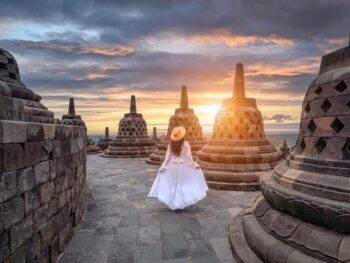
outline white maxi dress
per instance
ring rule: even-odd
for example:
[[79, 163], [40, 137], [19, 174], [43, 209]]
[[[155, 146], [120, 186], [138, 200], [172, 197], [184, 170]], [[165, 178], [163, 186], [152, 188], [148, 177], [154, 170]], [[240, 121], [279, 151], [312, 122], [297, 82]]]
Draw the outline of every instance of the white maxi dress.
[[187, 206], [194, 204], [205, 197], [208, 190], [208, 188], [202, 171], [197, 163], [193, 161], [189, 143], [185, 140], [180, 156], [173, 155], [169, 144], [168, 146], [166, 156], [164, 161], [153, 184], [148, 197], [154, 197], [168, 206], [172, 210], [185, 208]]

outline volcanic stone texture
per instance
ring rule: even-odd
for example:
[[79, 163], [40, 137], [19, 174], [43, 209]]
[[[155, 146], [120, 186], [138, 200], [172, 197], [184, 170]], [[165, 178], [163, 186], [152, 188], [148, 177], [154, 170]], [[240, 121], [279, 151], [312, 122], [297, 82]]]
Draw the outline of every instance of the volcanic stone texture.
[[51, 112], [41, 103], [41, 97], [26, 87], [21, 80], [18, 65], [14, 57], [10, 53], [5, 50], [0, 48], [0, 120], [8, 120], [32, 122], [47, 123], [59, 123], [58, 119], [54, 119], [54, 114]]
[[[264, 176], [261, 181], [261, 188], [263, 196], [257, 200], [252, 208], [238, 218], [231, 228], [231, 239], [236, 257], [242, 262], [253, 262], [246, 256], [254, 254], [261, 260], [265, 262], [350, 262], [350, 125], [350, 46], [331, 53], [322, 57], [319, 76], [312, 82], [306, 94], [303, 104], [299, 137], [296, 148], [287, 160], [275, 167], [274, 171]], [[242, 253], [244, 246], [236, 245], [234, 233], [241, 233], [242, 240], [249, 246], [250, 253]]]
[[102, 155], [103, 157], [118, 158], [124, 158], [145, 157], [149, 156], [153, 152], [155, 147], [155, 142], [148, 136], [147, 129], [147, 125], [141, 113], [137, 113], [136, 106], [136, 99], [134, 95], [132, 95], [130, 105], [130, 112], [124, 114], [124, 118], [120, 119], [118, 133], [114, 140], [109, 143], [108, 148], [104, 151]]
[[255, 99], [245, 97], [245, 91], [243, 66], [240, 62], [236, 67], [233, 97], [223, 101], [222, 107], [217, 113], [213, 130], [212, 138], [198, 153], [198, 161], [203, 171], [209, 187], [214, 189], [237, 190], [251, 191], [252, 190], [259, 190], [259, 183], [260, 177], [271, 170], [280, 161], [282, 154], [276, 150], [266, 138], [264, 131], [263, 119], [261, 114], [257, 107]]
[[82, 219], [85, 211], [85, 201], [86, 153], [85, 148], [86, 128], [60, 125], [7, 121], [0, 121], [0, 254], [0, 262], [55, 262], [60, 252], [64, 250], [73, 234], [75, 228]]
[[146, 162], [150, 164], [161, 165], [165, 158], [166, 153], [169, 142], [170, 135], [173, 129], [178, 126], [185, 126], [186, 130], [185, 140], [189, 142], [191, 146], [192, 155], [194, 158], [197, 156], [197, 152], [206, 144], [207, 140], [204, 138], [199, 120], [195, 114], [194, 115], [194, 110], [189, 108], [188, 95], [186, 86], [182, 86], [180, 104], [180, 108], [175, 110], [175, 114], [171, 116], [168, 127], [167, 136], [165, 140], [158, 143], [156, 149], [150, 156], [146, 161]]

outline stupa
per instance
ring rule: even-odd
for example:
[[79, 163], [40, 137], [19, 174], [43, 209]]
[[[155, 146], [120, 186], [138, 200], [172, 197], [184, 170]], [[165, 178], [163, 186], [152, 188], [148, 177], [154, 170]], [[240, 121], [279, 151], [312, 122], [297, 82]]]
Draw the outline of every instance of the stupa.
[[136, 104], [136, 100], [134, 95], [132, 95], [130, 105], [130, 112], [124, 114], [124, 118], [120, 119], [118, 133], [114, 140], [110, 142], [107, 148], [102, 155], [104, 157], [120, 158], [141, 157], [147, 157], [154, 151], [155, 147], [155, 142], [148, 135], [146, 122], [141, 114], [137, 113]]
[[113, 140], [111, 138], [110, 140], [109, 131], [109, 127], [105, 127], [105, 135], [103, 140], [101, 137], [97, 145], [101, 150], [105, 150], [108, 146], [109, 142]]
[[102, 150], [97, 146], [95, 141], [88, 137], [87, 136], [86, 149], [87, 153], [90, 154], [97, 154], [102, 153]]
[[252, 208], [247, 210], [235, 219], [235, 223], [231, 227], [231, 239], [236, 257], [243, 262], [350, 262], [350, 43], [349, 46], [330, 53], [322, 57], [319, 74], [312, 82], [307, 91], [302, 107], [300, 131], [295, 150], [286, 161], [279, 164], [273, 171], [262, 178], [261, 184], [262, 196], [256, 200]]
[[[68, 114], [62, 116], [62, 118], [61, 123], [65, 125], [78, 126], [86, 127], [86, 126], [80, 115], [77, 115], [75, 111], [75, 105], [74, 98], [70, 98], [69, 103], [69, 105]], [[86, 150], [88, 154], [94, 154], [101, 153], [102, 151], [96, 144], [94, 141], [87, 136], [86, 141]]]
[[69, 105], [68, 114], [62, 116], [62, 124], [66, 125], [79, 126], [86, 126], [80, 115], [76, 115], [75, 108], [74, 98], [70, 98], [69, 103]]
[[0, 120], [7, 120], [31, 122], [46, 123], [59, 123], [59, 120], [54, 118], [54, 113], [48, 110], [41, 102], [41, 96], [28, 89], [25, 84], [21, 81], [18, 64], [13, 56], [5, 50], [0, 48], [0, 100], [1, 98]]
[[182, 85], [181, 93], [180, 108], [177, 108], [174, 115], [172, 115], [169, 121], [168, 129], [166, 139], [162, 141], [157, 144], [157, 148], [149, 157], [146, 162], [150, 164], [161, 165], [165, 158], [167, 147], [169, 143], [170, 134], [174, 127], [179, 126], [184, 126], [187, 130], [186, 134], [185, 139], [190, 143], [193, 157], [195, 158], [197, 154], [197, 151], [203, 147], [207, 141], [204, 137], [202, 132], [202, 128], [197, 117], [194, 113], [193, 109], [189, 108], [189, 105], [187, 91], [187, 87]]
[[280, 150], [282, 154], [282, 158], [285, 159], [289, 156], [290, 152], [290, 148], [284, 139], [282, 146], [280, 146]]
[[259, 180], [261, 175], [270, 170], [281, 160], [281, 153], [277, 151], [265, 137], [263, 119], [254, 98], [245, 98], [245, 90], [243, 64], [239, 63], [236, 67], [233, 93], [233, 97], [223, 101], [222, 107], [217, 113], [213, 130], [212, 138], [198, 153], [198, 161], [204, 173], [209, 187], [216, 189], [235, 190], [259, 190]]
[[157, 128], [155, 127], [153, 127], [153, 131], [152, 136], [153, 141], [158, 142], [161, 140], [158, 138], [157, 132]]

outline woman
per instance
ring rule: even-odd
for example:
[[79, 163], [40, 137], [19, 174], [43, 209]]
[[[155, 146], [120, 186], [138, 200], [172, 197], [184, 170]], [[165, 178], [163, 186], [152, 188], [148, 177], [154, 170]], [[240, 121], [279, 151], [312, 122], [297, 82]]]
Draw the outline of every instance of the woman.
[[208, 187], [204, 178], [202, 171], [197, 163], [193, 161], [190, 146], [188, 142], [184, 140], [186, 129], [180, 126], [173, 129], [170, 137], [171, 141], [168, 146], [166, 156], [155, 180], [148, 196], [158, 198], [158, 200], [164, 203], [172, 210], [182, 209], [197, 202], [205, 197], [208, 190]]

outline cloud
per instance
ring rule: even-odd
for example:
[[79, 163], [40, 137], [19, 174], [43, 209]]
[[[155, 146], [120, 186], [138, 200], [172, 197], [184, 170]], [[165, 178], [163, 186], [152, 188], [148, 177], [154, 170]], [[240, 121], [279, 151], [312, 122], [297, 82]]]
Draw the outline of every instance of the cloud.
[[230, 47], [233, 47], [253, 43], [258, 43], [271, 44], [285, 46], [292, 46], [296, 43], [293, 40], [279, 37], [275, 35], [262, 36], [250, 35], [247, 36], [243, 35], [234, 35], [226, 30], [217, 30], [209, 34], [201, 34], [190, 37], [191, 41], [203, 43], [223, 43]]
[[276, 122], [277, 123], [282, 123], [286, 121], [294, 120], [297, 118], [295, 117], [290, 115], [282, 114], [275, 114], [271, 116], [264, 116], [264, 119], [267, 120], [272, 120]]

